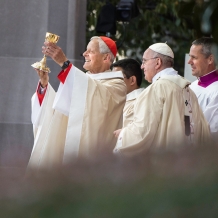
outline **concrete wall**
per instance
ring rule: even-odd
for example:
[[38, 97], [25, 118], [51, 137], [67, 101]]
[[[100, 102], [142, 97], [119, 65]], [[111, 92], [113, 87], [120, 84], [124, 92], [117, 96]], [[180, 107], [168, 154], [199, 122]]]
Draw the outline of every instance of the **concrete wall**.
[[188, 64], [188, 60], [190, 59], [189, 54], [185, 54], [185, 62], [184, 73], [184, 77], [188, 80], [192, 82], [196, 80], [197, 78], [196, 77], [192, 75], [192, 72], [190, 64]]
[[[86, 13], [86, 0], [45, 0], [41, 1], [33, 0], [0, 0], [0, 59], [0, 74], [1, 78], [0, 83], [0, 166], [14, 165], [18, 163], [11, 159], [19, 159], [25, 165], [28, 161], [33, 144], [33, 138], [31, 120], [31, 106], [30, 101], [31, 97], [35, 91], [38, 80], [37, 76], [31, 65], [37, 61], [41, 60], [43, 56], [41, 52], [46, 32], [51, 32], [61, 36], [58, 45], [63, 49], [67, 56], [78, 68], [82, 69], [83, 59], [81, 55], [85, 49], [86, 44], [85, 39]], [[51, 68], [50, 82], [56, 90], [59, 83], [56, 77], [60, 71], [60, 67], [47, 57], [47, 65]]]

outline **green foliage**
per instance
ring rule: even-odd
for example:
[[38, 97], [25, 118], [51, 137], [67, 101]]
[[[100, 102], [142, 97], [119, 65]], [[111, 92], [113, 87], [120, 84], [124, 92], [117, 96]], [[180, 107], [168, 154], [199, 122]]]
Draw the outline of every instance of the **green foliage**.
[[[167, 42], [173, 50], [175, 54], [175, 64], [174, 68], [178, 70], [181, 75], [183, 75], [185, 57], [185, 53], [189, 53], [189, 49], [193, 40], [204, 35], [212, 35], [218, 42], [218, 19], [216, 19], [216, 14], [218, 14], [218, 0], [212, 0], [208, 2], [204, 2], [203, 0], [188, 0], [184, 1], [180, 0], [158, 0], [154, 1], [148, 0], [138, 0], [137, 4], [140, 12], [139, 16], [133, 19], [128, 23], [117, 22], [117, 34], [111, 38], [116, 40], [118, 44], [122, 44], [119, 48], [119, 53], [121, 56], [130, 57], [140, 61], [144, 51], [150, 45], [157, 42]], [[98, 1], [100, 0], [89, 0], [87, 6], [87, 43], [93, 35], [101, 35], [94, 30], [97, 22], [97, 17], [100, 12], [102, 6], [105, 4], [106, 0]], [[155, 2], [157, 6], [153, 9], [147, 9], [151, 2]], [[109, 2], [115, 6], [116, 6], [119, 0], [110, 0]], [[202, 24], [204, 27], [202, 30]]]

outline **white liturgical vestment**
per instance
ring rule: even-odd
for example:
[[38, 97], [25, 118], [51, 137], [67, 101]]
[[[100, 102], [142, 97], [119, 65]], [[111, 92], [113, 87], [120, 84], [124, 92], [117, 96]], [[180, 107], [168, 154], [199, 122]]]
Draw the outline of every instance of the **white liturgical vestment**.
[[57, 93], [52, 89], [49, 83], [41, 108], [36, 93], [32, 98], [32, 119], [34, 130], [34, 144], [28, 167], [28, 169], [50, 169], [56, 166], [60, 166], [63, 162], [67, 163], [72, 161], [79, 157], [86, 158], [92, 158], [104, 151], [108, 151], [112, 152], [116, 142], [113, 131], [122, 127], [122, 119], [123, 109], [126, 98], [126, 86], [123, 80], [123, 76], [122, 72], [107, 72], [95, 74], [84, 73], [72, 65], [64, 84], [60, 83]]
[[134, 107], [136, 99], [144, 89], [145, 88], [138, 88], [140, 89], [136, 89], [131, 92], [127, 94], [126, 98], [126, 102], [123, 110], [123, 127], [126, 126], [133, 121], [133, 117]]
[[208, 125], [199, 106], [196, 96], [189, 87], [190, 82], [179, 76], [173, 68], [166, 68], [158, 74], [155, 77], [152, 84], [143, 91], [138, 97], [135, 104], [133, 122], [129, 124], [121, 130], [114, 152], [122, 155], [129, 156], [159, 148], [170, 149], [175, 150], [182, 146], [189, 146], [207, 144], [210, 142], [210, 134]]
[[203, 87], [198, 85], [198, 80], [195, 80], [190, 86], [190, 87], [195, 93], [198, 99], [199, 104], [202, 110], [204, 115], [210, 126], [210, 130], [212, 135], [212, 137], [215, 143], [218, 143], [218, 81], [212, 83], [208, 86], [207, 87]]

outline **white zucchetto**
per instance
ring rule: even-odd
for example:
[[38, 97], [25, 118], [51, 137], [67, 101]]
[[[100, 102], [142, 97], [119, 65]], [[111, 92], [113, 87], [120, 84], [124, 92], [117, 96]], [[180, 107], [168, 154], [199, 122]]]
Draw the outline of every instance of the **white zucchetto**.
[[163, 55], [170, 56], [168, 57], [174, 58], [174, 54], [171, 48], [165, 43], [156, 43], [148, 47], [150, 48], [150, 49], [154, 51]]

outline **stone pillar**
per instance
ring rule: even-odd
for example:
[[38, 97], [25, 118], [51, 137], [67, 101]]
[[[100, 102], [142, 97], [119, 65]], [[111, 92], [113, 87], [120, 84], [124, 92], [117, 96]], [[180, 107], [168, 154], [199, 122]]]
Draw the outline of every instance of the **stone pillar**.
[[[46, 0], [42, 1], [28, 0], [0, 0], [0, 33], [1, 37], [0, 50], [0, 63], [1, 69], [0, 92], [0, 166], [14, 165], [18, 163], [10, 161], [13, 159], [18, 159], [22, 160], [22, 164], [27, 164], [33, 144], [33, 137], [31, 121], [31, 97], [35, 91], [38, 80], [38, 77], [31, 64], [42, 59], [43, 55], [41, 51], [43, 44], [46, 31], [51, 32], [61, 36], [58, 45], [63, 49], [67, 56], [78, 68], [82, 69], [83, 59], [81, 55], [85, 49], [86, 44], [85, 39], [86, 17], [86, 0], [69, 0], [65, 1], [55, 0]], [[51, 59], [47, 58], [47, 63], [51, 70], [50, 78], [50, 82], [56, 90], [59, 83], [56, 77], [60, 71], [60, 67], [55, 63]]]

